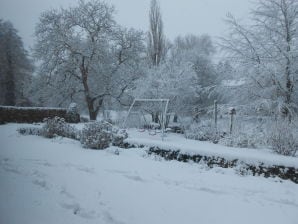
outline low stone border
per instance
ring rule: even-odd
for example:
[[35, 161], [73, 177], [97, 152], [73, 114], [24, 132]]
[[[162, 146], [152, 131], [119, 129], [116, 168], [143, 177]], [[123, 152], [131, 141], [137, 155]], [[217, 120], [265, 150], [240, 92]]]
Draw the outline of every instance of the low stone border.
[[208, 167], [213, 168], [213, 167], [232, 168], [236, 167], [240, 174], [244, 175], [247, 174], [251, 174], [254, 176], [263, 176], [267, 178], [270, 177], [278, 177], [285, 180], [290, 180], [297, 184], [298, 184], [298, 169], [294, 167], [276, 166], [278, 165], [269, 166], [262, 163], [255, 165], [248, 164], [237, 159], [233, 160], [228, 160], [224, 158], [220, 157], [211, 156], [191, 155], [182, 153], [178, 150], [174, 151], [170, 150], [164, 150], [157, 147], [150, 147], [147, 154], [155, 154], [160, 156], [168, 160], [175, 160], [183, 162], [187, 162], [192, 161], [196, 163], [204, 162]]
[[[263, 163], [259, 163], [258, 165], [254, 165], [246, 163], [237, 159], [232, 160], [228, 160], [224, 158], [220, 157], [212, 156], [203, 156], [198, 154], [194, 155], [190, 155], [185, 153], [181, 153], [180, 150], [168, 150], [162, 149], [158, 147], [149, 147], [147, 153], [150, 155], [154, 154], [162, 157], [167, 160], [176, 160], [182, 162], [187, 162], [191, 161], [197, 163], [202, 163], [206, 164], [210, 168], [216, 167], [229, 168], [234, 168], [239, 174], [243, 175], [264, 176], [265, 178], [272, 177], [278, 177], [284, 180], [290, 180], [298, 185], [298, 169], [294, 167], [289, 167], [277, 165], [269, 166]], [[130, 144], [127, 142], [121, 147], [125, 148], [129, 148], [144, 147], [144, 145], [136, 145]]]

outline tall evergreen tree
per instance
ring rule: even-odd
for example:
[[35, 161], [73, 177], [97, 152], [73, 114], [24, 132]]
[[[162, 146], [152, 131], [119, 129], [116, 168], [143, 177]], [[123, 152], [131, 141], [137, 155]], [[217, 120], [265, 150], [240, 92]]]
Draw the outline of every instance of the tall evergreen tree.
[[164, 58], [166, 49], [165, 38], [163, 28], [163, 24], [161, 11], [158, 3], [157, 0], [151, 0], [150, 10], [149, 15], [149, 22], [150, 26], [148, 34], [148, 51], [149, 57], [151, 61], [154, 66], [158, 66], [162, 60]]
[[24, 48], [23, 43], [16, 30], [10, 22], [6, 21], [0, 20], [0, 89], [1, 87], [0, 96], [0, 104], [6, 105], [13, 106], [17, 104], [22, 104], [22, 102], [25, 98], [24, 93], [26, 87], [25, 84], [28, 80], [32, 71], [32, 63], [28, 58], [28, 54]]

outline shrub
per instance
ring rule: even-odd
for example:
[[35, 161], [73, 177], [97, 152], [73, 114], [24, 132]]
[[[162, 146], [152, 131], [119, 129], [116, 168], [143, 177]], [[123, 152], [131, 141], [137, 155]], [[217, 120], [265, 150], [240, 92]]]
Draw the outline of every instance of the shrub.
[[113, 137], [112, 144], [115, 146], [121, 146], [119, 147], [123, 146], [124, 142], [124, 140], [128, 137], [128, 133], [124, 130], [123, 129], [113, 128], [112, 135], [113, 133]]
[[85, 125], [81, 133], [81, 140], [80, 138], [81, 143], [85, 148], [98, 149], [104, 149], [108, 147], [112, 142], [112, 130], [111, 132], [112, 127], [107, 123], [101, 122], [93, 122], [91, 123], [85, 124]]
[[37, 127], [23, 127], [16, 130], [18, 131], [18, 132], [23, 135], [35, 135], [40, 136], [42, 132], [42, 129]]
[[184, 134], [186, 138], [191, 139], [202, 141], [211, 141], [216, 142], [218, 137], [214, 129], [209, 121], [204, 121], [206, 122], [195, 123], [191, 124], [185, 131], [185, 134]]
[[111, 125], [110, 123], [102, 121], [103, 122], [94, 122], [86, 124], [85, 125], [81, 133], [81, 143], [85, 148], [98, 149], [104, 149], [108, 147], [112, 144], [116, 146], [120, 146], [124, 143], [123, 142], [128, 136], [126, 132], [127, 131], [121, 130]]
[[271, 129], [272, 130], [269, 134], [269, 143], [271, 144], [273, 151], [274, 151], [279, 154], [290, 156], [295, 156], [296, 153], [298, 149], [298, 140], [297, 138], [298, 136], [294, 136], [294, 130], [293, 132], [294, 127], [286, 121], [284, 120], [280, 120], [276, 122], [275, 123]]
[[58, 136], [70, 138], [75, 139], [79, 139], [79, 134], [77, 130], [72, 126], [66, 123], [64, 119], [65, 118], [55, 117], [53, 118], [48, 118], [44, 119], [45, 124], [44, 125], [42, 128], [41, 133], [41, 135], [47, 138], [52, 138]]
[[251, 135], [244, 133], [234, 133], [230, 135], [226, 135], [223, 139], [222, 137], [219, 141], [220, 144], [230, 147], [249, 148], [257, 148], [257, 144], [258, 140], [255, 135]]

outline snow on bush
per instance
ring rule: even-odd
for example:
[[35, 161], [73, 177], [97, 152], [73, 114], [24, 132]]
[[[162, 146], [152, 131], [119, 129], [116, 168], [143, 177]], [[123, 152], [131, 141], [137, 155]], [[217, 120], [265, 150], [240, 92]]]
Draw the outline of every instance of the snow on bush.
[[115, 127], [109, 123], [104, 121], [100, 121], [102, 122], [94, 122], [86, 124], [85, 125], [81, 133], [81, 143], [85, 148], [98, 149], [103, 149], [107, 148], [112, 144], [118, 146], [119, 146], [124, 143], [123, 142], [128, 136], [126, 132]]
[[23, 135], [35, 135], [40, 136], [42, 131], [41, 132], [41, 128], [35, 127], [24, 127], [17, 129], [18, 132]]
[[128, 134], [125, 130], [116, 128], [113, 128], [113, 137], [112, 144], [115, 146], [121, 146], [119, 147], [123, 146], [124, 142], [125, 139], [128, 138]]
[[217, 135], [214, 128], [212, 126], [210, 121], [202, 121], [199, 123], [194, 123], [189, 126], [185, 131], [185, 134], [184, 134], [187, 139], [192, 139], [202, 141], [213, 141], [211, 142], [217, 141]]
[[203, 141], [209, 141], [221, 144], [229, 147], [248, 148], [253, 148], [268, 147], [268, 135], [266, 130], [268, 130], [268, 126], [273, 121], [265, 119], [259, 119], [256, 117], [240, 117], [235, 120], [233, 127], [232, 134], [229, 134], [230, 122], [229, 116], [218, 119], [217, 126], [217, 131], [215, 131], [213, 122], [215, 122], [210, 118], [205, 119], [205, 120], [201, 118], [200, 122], [190, 124], [187, 128], [185, 132], [185, 137], [189, 139], [193, 139]]
[[[258, 117], [251, 117], [243, 116], [237, 118], [234, 124], [233, 129], [231, 134], [228, 133], [228, 128], [226, 128], [226, 134], [219, 139], [219, 144], [221, 144], [229, 147], [248, 148], [259, 148], [268, 146], [267, 130], [268, 128], [268, 121], [261, 119], [256, 118]], [[230, 125], [229, 122], [226, 122], [225, 127], [227, 127]]]
[[57, 136], [65, 137], [75, 139], [80, 141], [84, 148], [99, 149], [105, 149], [111, 145], [118, 146], [124, 146], [124, 141], [128, 136], [126, 131], [118, 128], [109, 123], [104, 121], [87, 123], [84, 127], [82, 131], [77, 130], [76, 128], [66, 123], [64, 119], [59, 117], [55, 117], [53, 118], [48, 118], [44, 120], [45, 124], [41, 128], [33, 127], [28, 127], [20, 128], [17, 130], [20, 134], [25, 135], [35, 135], [42, 136], [48, 138], [53, 138]]
[[104, 149], [108, 147], [112, 141], [112, 134], [110, 128], [110, 127], [107, 123], [97, 122], [93, 122], [85, 125], [81, 133], [81, 136], [80, 140], [82, 145], [86, 148], [97, 149]]
[[237, 133], [230, 134], [225, 136], [219, 140], [219, 144], [221, 144], [229, 147], [248, 148], [257, 148], [262, 145], [264, 145], [263, 140], [267, 139], [265, 137], [265, 136], [260, 133], [249, 133], [251, 134], [241, 132]]
[[298, 149], [298, 138], [297, 133], [294, 132], [295, 128], [294, 130], [293, 124], [289, 124], [288, 122], [283, 120], [280, 120], [275, 122], [275, 123], [271, 129], [271, 133], [269, 133], [269, 141], [272, 147], [272, 148], [276, 153], [289, 156], [295, 156], [296, 153]]
[[56, 117], [52, 118], [48, 118], [44, 119], [45, 124], [43, 126], [41, 130], [41, 135], [47, 138], [52, 138], [58, 136], [70, 138], [75, 139], [79, 139], [79, 133], [74, 127], [70, 125], [65, 122], [64, 118]]

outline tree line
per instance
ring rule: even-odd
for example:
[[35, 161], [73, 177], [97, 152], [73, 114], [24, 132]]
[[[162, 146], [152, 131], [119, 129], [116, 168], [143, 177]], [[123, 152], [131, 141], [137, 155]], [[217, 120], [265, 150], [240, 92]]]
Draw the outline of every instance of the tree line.
[[[35, 32], [36, 40], [32, 55], [36, 62], [33, 76], [33, 62], [29, 58], [20, 38], [10, 22], [0, 20], [0, 85], [1, 89], [0, 104], [9, 105], [66, 106], [71, 102], [76, 102], [88, 113], [91, 120], [95, 120], [99, 112], [106, 108], [118, 109], [131, 103], [133, 98], [167, 98], [171, 100], [170, 111], [182, 116], [196, 116], [199, 110], [212, 105], [215, 99], [222, 104], [244, 104], [247, 111], [261, 111], [265, 115], [281, 115], [291, 121], [297, 112], [298, 98], [297, 84], [298, 62], [298, 2], [294, 0], [258, 0], [251, 13], [252, 17], [249, 25], [243, 25], [230, 14], [226, 19], [230, 34], [215, 42], [207, 35], [190, 35], [180, 36], [171, 41], [165, 37], [161, 9], [158, 1], [152, 0], [149, 9], [149, 28], [147, 32], [120, 26], [114, 18], [115, 8], [102, 0], [79, 1], [75, 6], [63, 9], [54, 9], [43, 12], [40, 16]], [[219, 50], [225, 51], [225, 58], [219, 61], [213, 59]]]

